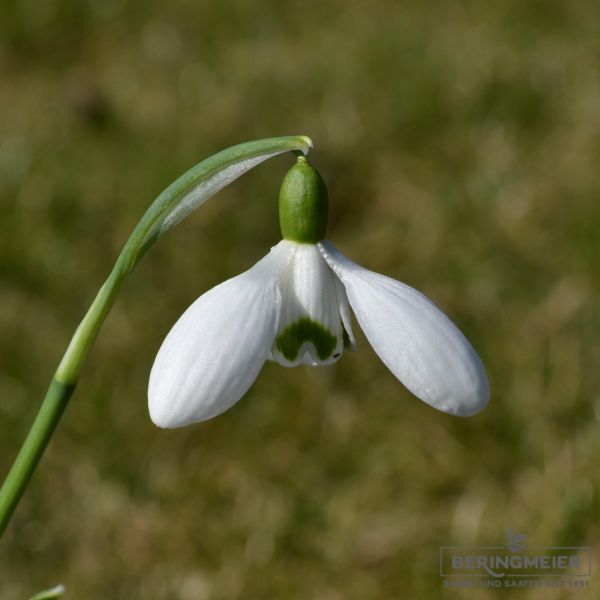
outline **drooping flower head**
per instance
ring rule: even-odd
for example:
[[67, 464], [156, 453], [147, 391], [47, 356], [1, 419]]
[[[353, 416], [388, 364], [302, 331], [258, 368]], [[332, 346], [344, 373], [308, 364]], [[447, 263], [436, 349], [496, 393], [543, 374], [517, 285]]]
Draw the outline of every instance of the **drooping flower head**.
[[328, 207], [327, 189], [319, 173], [301, 156], [285, 177], [280, 192], [279, 209], [282, 240], [261, 260], [249, 270], [215, 287], [198, 298], [177, 321], [160, 348], [150, 375], [149, 392], [150, 417], [157, 426], [171, 428], [209, 419], [227, 410], [247, 392], [267, 359], [289, 367], [304, 364], [316, 366], [334, 364], [346, 349], [355, 347], [350, 308], [375, 351], [394, 375], [416, 396], [437, 409], [459, 416], [469, 416], [482, 410], [488, 402], [489, 390], [484, 368], [476, 352], [455, 325], [427, 298], [409, 286], [361, 267], [344, 256], [325, 238]]

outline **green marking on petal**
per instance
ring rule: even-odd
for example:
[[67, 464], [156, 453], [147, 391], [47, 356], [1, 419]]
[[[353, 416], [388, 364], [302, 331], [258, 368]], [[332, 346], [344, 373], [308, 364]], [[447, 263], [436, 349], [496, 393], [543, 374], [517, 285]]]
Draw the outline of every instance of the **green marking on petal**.
[[277, 337], [275, 343], [276, 347], [287, 360], [292, 361], [296, 360], [300, 349], [304, 342], [312, 342], [318, 356], [320, 360], [325, 360], [331, 356], [336, 346], [336, 337], [325, 327], [307, 317], [305, 317], [286, 327]]

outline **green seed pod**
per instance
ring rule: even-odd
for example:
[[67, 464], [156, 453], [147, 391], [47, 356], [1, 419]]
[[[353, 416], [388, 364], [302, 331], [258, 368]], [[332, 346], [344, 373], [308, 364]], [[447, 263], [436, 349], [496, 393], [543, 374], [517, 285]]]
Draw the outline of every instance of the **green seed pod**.
[[308, 162], [304, 156], [299, 156], [296, 163], [287, 173], [282, 183], [279, 198], [279, 215], [281, 232], [284, 239], [297, 242], [314, 244], [324, 239], [326, 234], [328, 213], [328, 195], [325, 183], [318, 172]]

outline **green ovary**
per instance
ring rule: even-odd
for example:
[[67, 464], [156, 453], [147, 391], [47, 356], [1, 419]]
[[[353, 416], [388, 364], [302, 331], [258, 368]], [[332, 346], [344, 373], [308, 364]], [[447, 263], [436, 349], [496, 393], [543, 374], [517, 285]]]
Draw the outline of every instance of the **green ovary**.
[[324, 360], [331, 356], [336, 346], [336, 337], [332, 334], [323, 326], [307, 317], [305, 317], [286, 327], [277, 337], [275, 343], [276, 347], [287, 360], [292, 361], [296, 360], [300, 349], [304, 342], [312, 342], [313, 345], [320, 360]]

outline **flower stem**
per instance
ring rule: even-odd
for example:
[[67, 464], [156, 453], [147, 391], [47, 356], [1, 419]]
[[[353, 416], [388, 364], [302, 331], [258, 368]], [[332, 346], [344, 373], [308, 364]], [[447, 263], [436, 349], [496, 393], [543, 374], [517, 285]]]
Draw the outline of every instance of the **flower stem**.
[[250, 169], [271, 157], [289, 151], [300, 151], [305, 155], [313, 145], [310, 139], [304, 136], [286, 136], [253, 141], [237, 145], [222, 151], [195, 165], [164, 190], [149, 207], [127, 241], [110, 275], [102, 287], [76, 331], [51, 382], [38, 414], [0, 490], [0, 537], [4, 531], [46, 448], [73, 392], [86, 357], [126, 277], [156, 240], [185, 216], [225, 186]]
[[115, 299], [124, 277], [118, 270], [119, 260], [117, 265], [99, 292], [83, 320], [77, 329], [51, 382], [36, 418], [0, 490], [0, 537], [4, 531], [20, 499], [26, 488], [75, 388], [83, 362], [94, 341], [97, 334]]
[[73, 391], [75, 386], [63, 384], [54, 379], [51, 382], [39, 412], [12, 467], [7, 476], [0, 492], [0, 535], [3, 533], [48, 443]]

